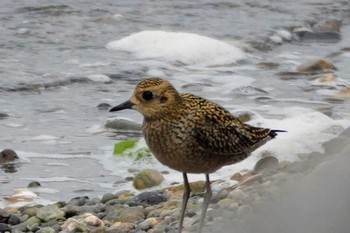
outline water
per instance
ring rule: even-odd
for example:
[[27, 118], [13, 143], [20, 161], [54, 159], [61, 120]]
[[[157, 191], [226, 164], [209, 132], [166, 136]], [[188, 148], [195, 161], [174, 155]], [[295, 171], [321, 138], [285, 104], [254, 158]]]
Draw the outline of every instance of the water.
[[[238, 165], [222, 169], [214, 178], [224, 178], [238, 170], [251, 167], [264, 150], [271, 150], [281, 159], [296, 159], [299, 153], [321, 150], [321, 143], [335, 136], [345, 127], [349, 125], [349, 98], [337, 97], [336, 92], [349, 84], [349, 52], [345, 51], [336, 56], [329, 56], [349, 46], [350, 36], [350, 4], [346, 1], [244, 1], [223, 1], [219, 2], [205, 1], [66, 1], [2, 1], [0, 9], [0, 111], [11, 116], [0, 120], [0, 149], [13, 148], [22, 158], [15, 168], [16, 172], [10, 173], [1, 170], [1, 196], [12, 195], [13, 189], [25, 187], [31, 180], [39, 180], [45, 188], [54, 192], [42, 191], [41, 196], [53, 200], [67, 199], [82, 195], [97, 196], [106, 193], [131, 188], [130, 183], [123, 180], [132, 175], [127, 168], [153, 167], [163, 170], [168, 169], [158, 164], [134, 164], [129, 160], [112, 157], [113, 144], [120, 140], [130, 138], [140, 138], [140, 133], [117, 132], [104, 127], [107, 118], [116, 116], [96, 107], [101, 103], [118, 104], [129, 98], [136, 83], [140, 80], [151, 75], [163, 74], [181, 91], [194, 93], [218, 102], [233, 112], [249, 110], [255, 114], [251, 124], [288, 130], [289, 134], [280, 137], [262, 148], [246, 161]], [[106, 48], [106, 44], [145, 30], [151, 31], [184, 32], [208, 37], [245, 51], [246, 58], [242, 61], [206, 65], [198, 61], [198, 54], [182, 53], [194, 61], [189, 65], [180, 57], [171, 57], [166, 53], [148, 58], [136, 54]], [[278, 30], [317, 22], [329, 19], [342, 19], [341, 40], [337, 43], [311, 43], [285, 42], [281, 45], [271, 45], [265, 41]], [[335, 82], [323, 84], [316, 83], [318, 76], [303, 76], [286, 79], [276, 74], [280, 72], [295, 71], [296, 67], [313, 58], [325, 58], [337, 66]], [[126, 111], [117, 114], [137, 122], [143, 120], [137, 112]], [[182, 37], [166, 47], [175, 52], [187, 41], [189, 37]], [[221, 60], [223, 55], [216, 50], [204, 46], [201, 51], [208, 50], [206, 56]], [[179, 179], [178, 174], [171, 171], [166, 177], [168, 183]], [[278, 67], [266, 68], [256, 65], [262, 62], [278, 63]], [[265, 47], [271, 46], [271, 49], [256, 49]], [[150, 38], [144, 35], [142, 41]], [[198, 45], [205, 41], [198, 39]], [[198, 180], [202, 176], [192, 176]]]

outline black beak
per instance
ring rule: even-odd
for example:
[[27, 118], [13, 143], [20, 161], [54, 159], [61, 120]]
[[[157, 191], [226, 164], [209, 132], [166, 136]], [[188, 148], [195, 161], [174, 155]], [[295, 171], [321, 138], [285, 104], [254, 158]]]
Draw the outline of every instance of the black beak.
[[129, 100], [127, 101], [126, 101], [123, 103], [110, 109], [109, 112], [119, 111], [122, 110], [127, 109], [131, 109], [134, 104], [135, 103], [133, 103]]

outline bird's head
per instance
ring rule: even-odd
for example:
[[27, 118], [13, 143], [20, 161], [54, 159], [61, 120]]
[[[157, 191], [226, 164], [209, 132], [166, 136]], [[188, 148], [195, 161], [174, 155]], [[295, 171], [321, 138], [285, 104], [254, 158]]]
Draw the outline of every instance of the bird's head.
[[159, 78], [150, 78], [142, 81], [137, 85], [131, 98], [127, 101], [121, 104], [110, 109], [110, 112], [123, 110], [124, 109], [134, 109], [141, 113], [145, 118], [152, 119], [161, 117], [175, 109], [181, 103], [182, 99], [180, 95], [172, 85], [167, 81], [163, 79]]

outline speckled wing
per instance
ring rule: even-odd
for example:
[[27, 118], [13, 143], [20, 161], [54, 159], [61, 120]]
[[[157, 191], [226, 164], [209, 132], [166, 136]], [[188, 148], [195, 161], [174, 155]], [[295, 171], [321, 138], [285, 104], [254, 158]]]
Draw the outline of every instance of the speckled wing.
[[252, 151], [263, 144], [271, 138], [271, 130], [262, 128], [252, 127], [241, 122], [229, 112], [220, 106], [214, 103], [196, 96], [192, 96], [191, 100], [192, 105], [195, 99], [197, 103], [197, 108], [191, 108], [196, 109], [193, 118], [195, 125], [193, 133], [195, 139], [202, 149], [210, 153], [231, 155], [248, 153]]

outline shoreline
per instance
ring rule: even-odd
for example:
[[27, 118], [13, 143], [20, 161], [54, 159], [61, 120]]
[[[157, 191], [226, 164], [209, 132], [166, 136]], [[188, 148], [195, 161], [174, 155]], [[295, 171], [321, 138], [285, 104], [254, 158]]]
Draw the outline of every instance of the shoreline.
[[[312, 198], [303, 200], [311, 208], [315, 207], [314, 199], [322, 199], [322, 195], [329, 194], [324, 190], [329, 185], [336, 185], [329, 173], [322, 187], [317, 186], [315, 180], [322, 177], [324, 172], [329, 172], [328, 164], [350, 162], [349, 154], [350, 128], [347, 128], [337, 137], [323, 144], [325, 153], [313, 152], [304, 156], [301, 160], [293, 162], [279, 161], [275, 167], [276, 161], [269, 159], [258, 171], [249, 171], [242, 177], [232, 176], [240, 181], [212, 181], [213, 197], [207, 215], [206, 222], [203, 232], [232, 232], [233, 227], [239, 232], [255, 232], [265, 226], [270, 232], [274, 232], [274, 224], [265, 224], [270, 221], [269, 215], [285, 220], [289, 217], [280, 217], [277, 213], [287, 206], [295, 215], [295, 211], [292, 207], [299, 207], [299, 199], [294, 197], [302, 194], [306, 198], [309, 194]], [[131, 232], [144, 233], [176, 232], [182, 198], [182, 188], [169, 188], [158, 190], [141, 192], [138, 196], [128, 191], [115, 194], [107, 193], [101, 198], [78, 197], [66, 202], [61, 200], [55, 204], [14, 207], [6, 207], [0, 210], [0, 232], [36, 232], [40, 233], [69, 232], [76, 232], [78, 228], [83, 232]], [[194, 192], [190, 198], [184, 224], [183, 233], [195, 231], [202, 201], [202, 192]], [[336, 166], [337, 170], [330, 173], [336, 177], [347, 187], [339, 177], [343, 177], [341, 166]], [[199, 191], [202, 191], [201, 182], [195, 182]], [[323, 190], [324, 193], [310, 191], [309, 188]], [[345, 194], [338, 200], [349, 201]], [[288, 221], [276, 224], [289, 226]], [[312, 222], [313, 218], [306, 215], [305, 218]], [[326, 183], [327, 178], [333, 181]], [[288, 216], [289, 212], [281, 211]], [[338, 228], [342, 226], [338, 224]]]

